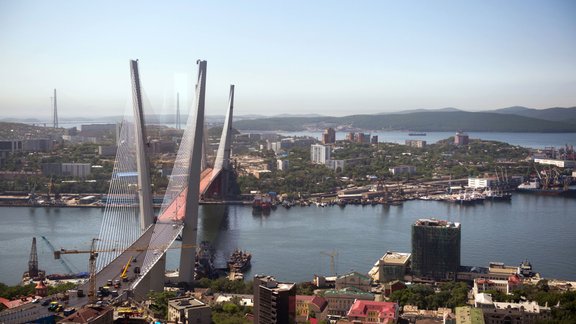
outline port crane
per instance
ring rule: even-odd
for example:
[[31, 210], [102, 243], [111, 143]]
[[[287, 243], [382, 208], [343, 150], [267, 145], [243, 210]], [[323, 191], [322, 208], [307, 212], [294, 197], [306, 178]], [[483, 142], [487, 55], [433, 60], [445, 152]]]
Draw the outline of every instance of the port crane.
[[[75, 271], [71, 268], [71, 264], [66, 260], [63, 258], [59, 258], [62, 264], [69, 273], [79, 272], [80, 271]], [[45, 236], [41, 236], [42, 238], [49, 247], [50, 248], [52, 252], [56, 252], [57, 250], [51, 242]]]
[[[96, 260], [98, 256], [98, 253], [111, 252], [121, 252], [125, 251], [140, 252], [144, 252], [149, 250], [162, 251], [167, 249], [190, 248], [195, 248], [196, 244], [184, 244], [176, 246], [167, 245], [159, 246], [140, 246], [130, 247], [126, 249], [115, 248], [109, 249], [96, 249], [96, 242], [100, 239], [93, 238], [89, 250], [67, 249], [54, 250], [54, 259], [60, 259], [62, 254], [89, 254], [89, 279], [88, 292], [89, 302], [94, 303], [96, 300]], [[120, 274], [121, 278], [125, 278], [128, 269], [134, 257], [130, 257], [129, 261], [122, 269]]]
[[337, 251], [327, 252], [321, 251], [323, 252], [319, 252], [322, 254], [330, 257], [330, 271], [332, 275], [336, 275], [335, 268], [335, 257], [339, 256]]

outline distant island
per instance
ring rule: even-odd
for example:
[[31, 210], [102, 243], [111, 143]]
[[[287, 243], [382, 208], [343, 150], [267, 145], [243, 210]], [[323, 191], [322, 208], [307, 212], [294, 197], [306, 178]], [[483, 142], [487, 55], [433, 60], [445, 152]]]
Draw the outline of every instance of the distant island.
[[[467, 111], [455, 108], [405, 110], [391, 113], [361, 114], [338, 117], [309, 114], [300, 115], [294, 114], [278, 114], [274, 116], [254, 115], [234, 115], [234, 128], [243, 131], [319, 131], [329, 127], [342, 131], [350, 130], [385, 131], [406, 131], [416, 133], [443, 131], [451, 132], [461, 130], [476, 132], [520, 132], [543, 133], [559, 133], [576, 132], [576, 107], [565, 108], [559, 107], [543, 109], [536, 109], [517, 106], [480, 112]], [[73, 124], [114, 123], [122, 121], [122, 116], [74, 117], [60, 118], [61, 125]], [[175, 124], [176, 114], [147, 115], [147, 122], [155, 124]], [[50, 125], [48, 119], [30, 118], [0, 118], [4, 122], [16, 122], [40, 125]], [[221, 125], [225, 116], [206, 116], [206, 124], [210, 126]], [[182, 116], [183, 120], [187, 120], [187, 116]]]
[[317, 116], [311, 117], [271, 117], [236, 121], [234, 127], [239, 130], [276, 131], [294, 131], [319, 130], [329, 127], [337, 128], [342, 130], [351, 129], [382, 131], [390, 131], [407, 130], [420, 133], [438, 131], [454, 131], [461, 130], [481, 132], [534, 132], [551, 133], [576, 132], [576, 107], [568, 108], [553, 108], [540, 110], [521, 107], [512, 107], [486, 112], [471, 112], [454, 109], [430, 110], [420, 110], [387, 114], [355, 115], [340, 117]]

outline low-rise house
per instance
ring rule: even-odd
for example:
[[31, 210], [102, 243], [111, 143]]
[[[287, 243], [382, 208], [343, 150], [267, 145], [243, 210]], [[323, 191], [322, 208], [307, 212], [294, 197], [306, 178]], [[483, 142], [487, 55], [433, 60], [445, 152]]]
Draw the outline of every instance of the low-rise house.
[[360, 290], [360, 289], [352, 287], [342, 289], [333, 289], [325, 291], [324, 296], [328, 302], [328, 315], [346, 316], [349, 310], [353, 303], [357, 300], [363, 300], [374, 301], [374, 294]]
[[483, 292], [493, 290], [501, 292], [505, 294], [511, 294], [513, 290], [517, 289], [522, 286], [522, 281], [518, 275], [509, 276], [507, 280], [492, 280], [488, 279], [478, 278], [474, 280], [474, 285], [473, 290], [474, 294], [482, 293]]
[[543, 322], [551, 319], [551, 308], [538, 305], [538, 303], [534, 301], [526, 301], [519, 303], [512, 303], [494, 302], [492, 308], [482, 308], [485, 324], [509, 323], [514, 324], [527, 323], [527, 324]]
[[354, 323], [397, 323], [399, 312], [399, 307], [397, 303], [391, 302], [357, 300], [351, 307], [347, 315], [348, 320]]
[[380, 258], [374, 265], [374, 267], [370, 270], [369, 274], [374, 281], [383, 283], [395, 280], [404, 280], [404, 278], [411, 254], [407, 253], [394, 252], [388, 251], [385, 255]]
[[326, 299], [320, 296], [316, 296], [296, 295], [296, 318], [297, 322], [306, 322], [313, 318], [317, 321], [326, 320], [327, 316], [327, 309], [328, 303]]
[[407, 174], [412, 174], [416, 172], [416, 167], [409, 165], [400, 165], [390, 168], [389, 167], [389, 171], [392, 175]]
[[211, 310], [209, 306], [194, 298], [190, 297], [180, 297], [171, 299], [168, 302], [168, 310], [167, 319], [172, 322], [179, 323], [186, 323], [211, 324]]
[[372, 281], [370, 277], [356, 272], [352, 272], [347, 274], [337, 277], [335, 284], [335, 287], [337, 290], [349, 287], [354, 287], [367, 292], [371, 290], [371, 285]]

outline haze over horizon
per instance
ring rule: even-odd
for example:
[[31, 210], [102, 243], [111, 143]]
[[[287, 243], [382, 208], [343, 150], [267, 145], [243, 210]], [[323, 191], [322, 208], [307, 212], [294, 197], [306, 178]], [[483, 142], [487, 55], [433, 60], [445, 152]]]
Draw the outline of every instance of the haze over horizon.
[[316, 114], [334, 116], [381, 113], [415, 109], [453, 107], [474, 112], [514, 106], [537, 108], [576, 106], [576, 2], [568, 0], [536, 1], [491, 1], [465, 2], [449, 0], [439, 2], [421, 1], [370, 1], [353, 3], [341, 1], [294, 1], [287, 3], [263, 1], [218, 3], [190, 1], [153, 2], [149, 1], [121, 1], [81, 2], [24, 0], [0, 2], [0, 117], [41, 117], [50, 115], [52, 90], [58, 89], [59, 116], [110, 116], [122, 114], [130, 95], [128, 59], [139, 59], [141, 79], [155, 113], [175, 113], [175, 92], [181, 93], [181, 106], [186, 111], [196, 75], [196, 59], [208, 60], [207, 89], [207, 115], [224, 115], [229, 84], [236, 84], [236, 115]]

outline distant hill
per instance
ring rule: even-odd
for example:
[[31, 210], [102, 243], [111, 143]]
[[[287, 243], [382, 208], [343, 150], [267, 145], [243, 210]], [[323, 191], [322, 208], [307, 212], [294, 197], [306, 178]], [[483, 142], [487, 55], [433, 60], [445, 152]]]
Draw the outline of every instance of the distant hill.
[[546, 109], [534, 109], [518, 106], [514, 106], [516, 107], [511, 107], [494, 110], [492, 112], [503, 114], [509, 114], [532, 118], [533, 118], [551, 121], [555, 121], [572, 123], [576, 123], [576, 107], [565, 108], [557, 107], [550, 108]]
[[275, 117], [260, 119], [238, 121], [234, 123], [234, 127], [240, 130], [283, 131], [298, 131], [314, 129], [321, 129], [328, 126], [353, 129], [374, 130], [393, 130], [430, 131], [455, 131], [459, 130], [472, 131], [513, 132], [576, 132], [576, 123], [553, 121], [510, 114], [490, 112], [442, 111], [422, 111], [424, 112], [402, 113], [379, 115], [356, 115], [341, 117], [297, 117], [279, 118]]
[[446, 112], [463, 111], [463, 110], [451, 107], [445, 107], [447, 108], [433, 109], [419, 109], [405, 110], [396, 112], [380, 113], [381, 115], [388, 114], [406, 114], [422, 112]]
[[55, 129], [51, 127], [43, 127], [20, 123], [6, 122], [0, 122], [0, 140], [4, 140], [23, 139], [28, 138], [32, 139], [43, 138], [49, 138], [60, 137], [63, 133], [63, 129]]

